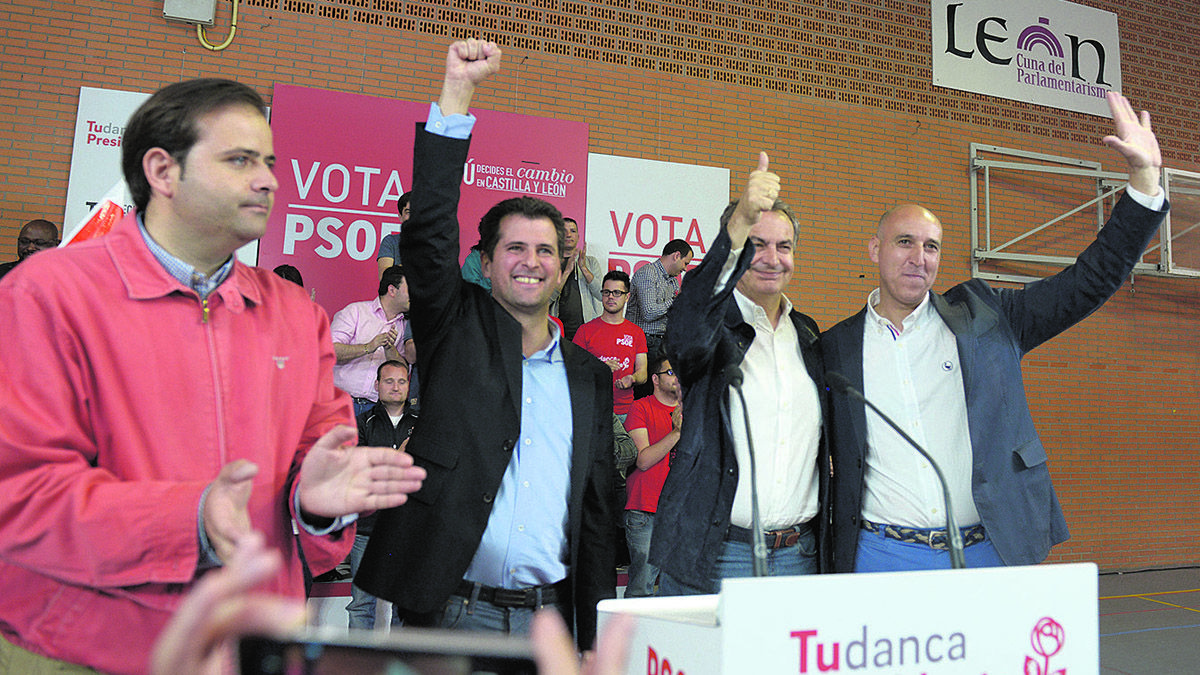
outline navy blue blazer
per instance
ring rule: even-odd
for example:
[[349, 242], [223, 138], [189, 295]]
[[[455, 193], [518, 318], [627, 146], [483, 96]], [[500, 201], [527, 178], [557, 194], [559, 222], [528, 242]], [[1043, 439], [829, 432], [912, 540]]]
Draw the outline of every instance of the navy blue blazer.
[[[1069, 538], [1067, 524], [1050, 480], [1046, 452], [1034, 426], [1025, 395], [1020, 364], [1023, 355], [1091, 314], [1119, 289], [1162, 222], [1166, 209], [1152, 212], [1125, 195], [1115, 206], [1108, 222], [1075, 263], [1057, 274], [1016, 289], [993, 288], [979, 279], [962, 283], [941, 294], [931, 294], [933, 307], [955, 336], [961, 363], [973, 457], [972, 492], [981, 522], [1006, 565], [1036, 564], [1046, 558], [1052, 546]], [[831, 441], [833, 457], [833, 567], [836, 572], [854, 572], [861, 515], [866, 446], [866, 406], [843, 393], [831, 393]], [[825, 332], [821, 339], [827, 370], [840, 372], [860, 391], [863, 386], [863, 359], [864, 309]]]

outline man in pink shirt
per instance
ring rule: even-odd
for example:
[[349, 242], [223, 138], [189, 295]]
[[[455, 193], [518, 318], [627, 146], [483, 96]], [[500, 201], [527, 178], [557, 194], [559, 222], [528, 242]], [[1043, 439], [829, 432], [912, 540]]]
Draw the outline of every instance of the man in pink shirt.
[[679, 439], [682, 417], [679, 405], [681, 396], [679, 381], [666, 357], [656, 359], [651, 377], [654, 389], [653, 395], [636, 400], [631, 407], [625, 425], [638, 450], [635, 469], [627, 478], [627, 499], [625, 514], [625, 531], [631, 559], [625, 597], [642, 597], [654, 595], [654, 586], [659, 570], [647, 561], [659, 496], [669, 471], [670, 463], [669, 457]]
[[633, 386], [645, 382], [647, 378], [647, 351], [645, 335], [637, 325], [624, 318], [623, 311], [629, 296], [629, 277], [625, 272], [614, 270], [607, 273], [603, 279], [601, 295], [604, 310], [601, 316], [582, 325], [576, 333], [573, 342], [587, 350], [609, 366], [613, 372], [613, 389], [614, 413], [624, 420], [634, 399]]
[[386, 360], [402, 360], [411, 363], [398, 349], [405, 331], [405, 314], [410, 308], [408, 286], [401, 266], [393, 265], [382, 272], [376, 299], [351, 303], [334, 314], [331, 323], [331, 330], [337, 362], [333, 372], [335, 385], [353, 397], [355, 416], [371, 409], [377, 400], [375, 385], [377, 370]]

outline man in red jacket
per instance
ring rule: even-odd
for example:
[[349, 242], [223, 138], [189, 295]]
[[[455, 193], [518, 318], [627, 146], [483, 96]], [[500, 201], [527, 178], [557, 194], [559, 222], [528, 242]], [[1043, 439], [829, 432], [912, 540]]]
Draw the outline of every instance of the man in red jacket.
[[355, 448], [349, 397], [332, 385], [334, 354], [327, 317], [297, 285], [237, 261], [232, 253], [263, 234], [276, 187], [272, 138], [258, 94], [243, 85], [223, 80], [196, 80], [169, 86], [152, 96], [127, 123], [122, 166], [137, 207], [107, 236], [33, 256], [0, 282], [0, 330], [9, 346], [0, 356], [0, 662], [11, 672], [145, 672], [152, 643], [188, 589], [208, 570], [223, 564], [246, 537], [262, 535], [266, 545], [281, 550], [285, 562], [264, 590], [294, 597], [304, 596], [298, 544], [317, 573], [344, 559], [354, 538], [351, 514], [400, 505], [425, 475], [408, 456], [388, 448]]

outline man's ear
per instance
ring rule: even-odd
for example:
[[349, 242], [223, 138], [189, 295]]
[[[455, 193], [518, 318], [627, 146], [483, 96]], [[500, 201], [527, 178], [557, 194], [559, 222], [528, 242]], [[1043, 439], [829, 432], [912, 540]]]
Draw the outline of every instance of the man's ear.
[[490, 272], [491, 259], [489, 254], [481, 251], [480, 259], [481, 263], [481, 273], [484, 278], [491, 279]]
[[161, 148], [156, 147], [148, 150], [142, 158], [142, 169], [151, 189], [151, 193], [158, 193], [168, 198], [173, 197], [175, 192], [180, 173], [180, 165], [167, 151]]
[[879, 259], [880, 240], [877, 235], [872, 237], [867, 243], [867, 249], [870, 260], [878, 265]]

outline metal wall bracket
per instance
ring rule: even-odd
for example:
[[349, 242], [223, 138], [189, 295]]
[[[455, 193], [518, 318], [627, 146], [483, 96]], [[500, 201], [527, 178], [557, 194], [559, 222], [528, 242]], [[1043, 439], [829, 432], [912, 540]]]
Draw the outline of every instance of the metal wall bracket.
[[[1048, 276], [1075, 262], [1076, 253], [1054, 252], [1053, 245], [1042, 245], [1042, 239], [1062, 238], [1062, 230], [1093, 219], [1097, 231], [1103, 226], [1107, 214], [1127, 182], [1128, 174], [1103, 170], [1099, 162], [974, 143], [970, 145], [972, 277], [995, 281], [1024, 283]], [[1162, 184], [1172, 208], [1157, 238], [1135, 267], [1134, 274], [1181, 277], [1200, 277], [1200, 174], [1164, 168]], [[1028, 229], [1013, 223], [1028, 220], [1029, 206], [1040, 192], [1055, 196], [1057, 201], [1077, 199], [1068, 194], [1078, 190], [1078, 201]], [[1008, 191], [999, 199], [993, 191]]]

